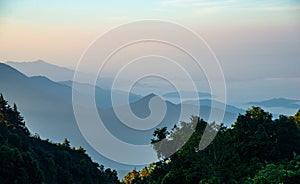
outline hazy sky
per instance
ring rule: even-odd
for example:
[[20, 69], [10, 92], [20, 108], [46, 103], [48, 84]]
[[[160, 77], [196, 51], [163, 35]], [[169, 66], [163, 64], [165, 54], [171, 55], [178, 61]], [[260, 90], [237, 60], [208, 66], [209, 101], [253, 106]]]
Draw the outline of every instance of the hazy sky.
[[[49, 1], [29, 0], [0, 0], [0, 48], [1, 60], [9, 60], [26, 61], [38, 59], [43, 59], [49, 62], [67, 66], [74, 66], [84, 49], [100, 34], [109, 29], [118, 25], [137, 20], [146, 19], [160, 19], [174, 21], [189, 27], [195, 30], [207, 39], [209, 43], [213, 44], [217, 42], [214, 47], [224, 50], [227, 45], [234, 49], [247, 46], [248, 41], [254, 44], [255, 40], [248, 38], [248, 34], [257, 35], [260, 41], [265, 41], [275, 47], [269, 40], [279, 39], [279, 42], [286, 41], [291, 41], [291, 44], [295, 44], [295, 34], [299, 32], [300, 23], [296, 23], [300, 18], [300, 1], [284, 0], [263, 0], [257, 1], [235, 0], [220, 1], [196, 0], [145, 0], [125, 1], [121, 0], [99, 1], [90, 1], [68, 0], [64, 1], [56, 0]], [[254, 49], [251, 44], [247, 48]], [[259, 36], [263, 37], [268, 36], [267, 38], [260, 38]], [[236, 41], [238, 45], [234, 45]]]
[[[228, 84], [229, 90], [242, 92], [256, 87], [262, 89], [253, 91], [254, 96], [265, 98], [272, 88], [273, 97], [284, 96], [292, 98], [299, 98], [300, 84], [300, 73], [300, 0], [261, 0], [257, 1], [235, 0], [227, 0], [223, 1], [215, 0], [141, 0], [129, 1], [117, 0], [104, 1], [54, 0], [50, 1], [30, 0], [0, 0], [0, 61], [30, 61], [41, 59], [54, 64], [74, 68], [85, 49], [101, 34], [118, 25], [133, 21], [145, 19], [158, 19], [177, 22], [194, 30], [206, 40], [220, 60], [226, 80], [232, 82]], [[234, 92], [229, 95], [236, 95]]]

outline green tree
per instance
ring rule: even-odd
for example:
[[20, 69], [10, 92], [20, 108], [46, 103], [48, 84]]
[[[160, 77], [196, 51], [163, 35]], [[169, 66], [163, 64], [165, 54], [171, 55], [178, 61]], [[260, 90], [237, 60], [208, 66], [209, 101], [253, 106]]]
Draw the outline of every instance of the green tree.
[[70, 142], [66, 137], [63, 142], [62, 141], [61, 145], [66, 147], [70, 147]]
[[6, 116], [7, 118], [7, 110], [8, 106], [7, 102], [4, 98], [2, 94], [0, 94], [0, 122], [7, 123]]
[[[293, 151], [296, 155], [300, 155], [300, 131], [296, 123], [295, 117], [291, 117], [281, 116], [277, 119], [273, 120], [271, 114], [258, 107], [253, 107], [247, 110], [245, 114], [239, 115], [236, 121], [230, 129], [221, 125], [217, 130], [213, 123], [209, 124], [197, 117], [192, 117], [190, 123], [183, 123], [179, 126], [174, 127], [168, 136], [161, 136], [160, 146], [153, 146], [156, 151], [161, 155], [161, 161], [154, 163], [153, 169], [150, 174], [137, 182], [152, 183], [179, 183], [183, 184], [188, 183], [269, 183], [295, 183], [299, 180], [299, 160], [298, 156], [293, 156]], [[166, 157], [165, 150], [175, 140], [179, 142], [182, 138], [186, 138], [188, 130], [195, 130], [192, 135], [184, 145], [175, 154]], [[204, 150], [198, 150], [199, 142], [202, 137], [203, 131], [208, 126], [208, 131], [218, 131], [218, 132], [212, 143]], [[162, 130], [160, 129], [154, 133], [155, 138], [151, 142], [159, 141], [158, 133], [163, 133], [166, 129]]]
[[297, 113], [293, 116], [291, 117], [298, 126], [300, 127], [300, 108]]
[[298, 183], [300, 180], [300, 156], [298, 155], [294, 155], [294, 157], [290, 162], [284, 161], [280, 163], [272, 163], [268, 164], [261, 169], [257, 171], [257, 172], [253, 178], [248, 178], [248, 182], [250, 183], [259, 184], [264, 183], [268, 184], [279, 183]]
[[83, 148], [79, 146], [78, 150], [74, 150], [70, 149], [70, 142], [66, 138], [62, 144], [54, 144], [47, 140], [43, 140], [36, 134], [38, 136], [31, 136], [25, 125], [25, 123], [18, 110], [15, 104], [12, 109], [4, 99], [2, 95], [0, 95], [0, 159], [0, 183], [6, 184], [15, 183], [47, 183], [51, 184], [60, 183], [119, 183], [117, 176], [117, 171], [108, 169], [104, 171], [104, 167], [100, 167], [99, 164], [93, 162], [89, 156], [85, 152]]

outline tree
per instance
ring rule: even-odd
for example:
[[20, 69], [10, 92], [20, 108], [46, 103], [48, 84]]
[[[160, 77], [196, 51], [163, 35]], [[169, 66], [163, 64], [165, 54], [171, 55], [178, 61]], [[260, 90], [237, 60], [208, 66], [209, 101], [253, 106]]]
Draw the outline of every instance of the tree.
[[0, 94], [0, 122], [1, 122], [5, 123], [6, 119], [5, 119], [7, 115], [7, 106], [8, 108], [7, 100], [6, 102], [2, 94]]
[[300, 127], [300, 108], [297, 113], [293, 116], [291, 117], [298, 126]]
[[70, 142], [66, 137], [63, 142], [62, 141], [61, 145], [66, 147], [70, 147]]
[[156, 129], [153, 134], [153, 136], [156, 138], [152, 139], [151, 138], [151, 143], [155, 143], [161, 141], [166, 138], [169, 133], [167, 130], [167, 127], [162, 127], [164, 128], [156, 128]]
[[[253, 107], [247, 110], [245, 114], [239, 115], [236, 121], [230, 129], [222, 125], [216, 130], [214, 124], [209, 124], [198, 117], [192, 117], [190, 123], [183, 123], [179, 126], [174, 127], [168, 135], [164, 134], [167, 129], [159, 129], [154, 132], [155, 137], [151, 142], [156, 142], [153, 146], [158, 155], [162, 155], [163, 160], [154, 163], [155, 167], [148, 176], [138, 180], [133, 180], [137, 183], [179, 183], [183, 184], [194, 183], [298, 183], [300, 174], [299, 168], [299, 157], [294, 155], [300, 155], [300, 130], [296, 123], [296, 118], [280, 115], [278, 119], [273, 120], [271, 114], [258, 107]], [[204, 130], [208, 125], [210, 131], [218, 131], [217, 135], [209, 146], [203, 150], [197, 149]], [[196, 127], [188, 141], [174, 154], [170, 156], [166, 156], [167, 151], [175, 140], [179, 142], [189, 134], [185, 133], [193, 129]], [[294, 116], [298, 117], [299, 113]]]
[[20, 130], [29, 135], [29, 132], [25, 125], [24, 119], [23, 118], [17, 108], [17, 105], [15, 104], [14, 103], [13, 108], [10, 107], [5, 99], [4, 100], [2, 93], [0, 96], [0, 122], [4, 123], [9, 127]]
[[149, 171], [147, 167], [144, 167], [140, 172], [140, 176], [141, 180], [142, 180], [148, 176], [150, 175], [151, 171], [150, 169]]
[[77, 149], [77, 151], [84, 152], [86, 152], [86, 150], [81, 146], [80, 145]]
[[15, 123], [22, 127], [25, 126], [24, 118], [23, 118], [18, 110], [17, 106], [14, 102], [13, 108], [13, 112], [15, 117]]
[[[70, 143], [67, 138], [61, 144], [54, 144], [47, 140], [42, 140], [36, 133], [36, 136], [30, 136], [30, 133], [26, 127], [24, 122], [15, 104], [14, 104], [12, 109], [4, 99], [2, 95], [0, 95], [0, 159], [0, 183], [47, 183], [51, 184], [58, 183], [119, 183], [117, 176], [117, 172], [114, 170], [106, 169], [105, 173], [104, 167], [100, 167], [97, 163], [93, 162], [89, 156], [85, 153], [83, 148], [79, 146], [78, 150], [74, 150], [70, 149]], [[24, 129], [28, 131], [27, 133], [24, 133]]]
[[259, 170], [257, 172], [253, 178], [248, 178], [248, 182], [250, 183], [257, 184], [264, 183], [268, 184], [277, 183], [298, 183], [300, 179], [300, 156], [295, 154], [294, 153], [294, 158], [290, 161], [281, 161], [283, 162], [277, 164], [271, 163], [270, 163], [263, 167]]
[[134, 168], [131, 172], [127, 173], [127, 175], [123, 178], [122, 183], [127, 184], [132, 184], [136, 183], [141, 180], [140, 177], [140, 176], [139, 172], [135, 169]]

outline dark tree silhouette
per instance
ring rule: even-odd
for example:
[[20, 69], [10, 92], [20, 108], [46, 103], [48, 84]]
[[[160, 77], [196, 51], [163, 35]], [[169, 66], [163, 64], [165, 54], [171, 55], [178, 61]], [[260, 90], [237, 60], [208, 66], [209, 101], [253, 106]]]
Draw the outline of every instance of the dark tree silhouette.
[[72, 150], [70, 147], [70, 143], [67, 139], [59, 146], [50, 142], [47, 140], [42, 140], [39, 136], [31, 135], [25, 125], [23, 118], [18, 110], [16, 105], [14, 104], [12, 109], [4, 99], [2, 94], [0, 96], [0, 169], [0, 183], [6, 184], [15, 183], [68, 183], [119, 183], [116, 171], [108, 169], [104, 172], [104, 166], [99, 166], [99, 164], [93, 162], [89, 156], [85, 154], [85, 150], [81, 147]]

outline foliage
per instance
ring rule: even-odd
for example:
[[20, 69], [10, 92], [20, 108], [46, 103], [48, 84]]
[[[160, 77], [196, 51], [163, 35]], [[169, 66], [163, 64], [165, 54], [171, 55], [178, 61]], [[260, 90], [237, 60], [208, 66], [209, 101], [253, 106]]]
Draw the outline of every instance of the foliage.
[[[162, 129], [158, 129], [153, 133], [156, 138], [152, 139], [153, 146], [161, 160], [153, 164], [153, 169], [150, 174], [141, 180], [138, 174], [134, 179], [123, 178], [130, 183], [150, 183], [154, 184], [169, 183], [175, 184], [194, 183], [297, 183], [300, 179], [300, 136], [299, 121], [300, 110], [295, 116], [289, 117], [281, 115], [278, 119], [273, 120], [271, 114], [258, 107], [252, 107], [243, 115], [239, 115], [237, 119], [230, 129], [222, 125], [216, 130], [214, 123], [210, 124], [197, 117], [191, 117], [191, 123], [181, 123], [179, 127], [174, 127], [169, 133], [166, 128]], [[199, 142], [207, 125], [209, 131], [219, 131], [218, 132], [212, 143], [204, 150], [199, 150]], [[178, 141], [181, 144], [180, 140], [185, 140], [186, 132], [191, 129], [195, 130], [189, 139], [174, 155], [167, 156], [169, 148], [174, 149], [174, 142]], [[136, 174], [142, 171], [135, 171]], [[128, 176], [134, 173], [130, 172]]]
[[[192, 116], [190, 123], [182, 122], [169, 130], [165, 127], [155, 130], [151, 142], [158, 155], [161, 160], [139, 170], [135, 169], [127, 174], [120, 183], [127, 184], [140, 184], [144, 183], [157, 184], [168, 184], [228, 183], [298, 183], [300, 179], [300, 109], [295, 116], [288, 117], [281, 114], [278, 119], [273, 119], [271, 114], [258, 107], [251, 107], [244, 115], [240, 115], [230, 128], [221, 125], [217, 129], [214, 123], [209, 124], [199, 117]], [[11, 107], [0, 94], [0, 183], [119, 183], [116, 171], [94, 163], [81, 146], [77, 148], [71, 146], [70, 141], [66, 138], [62, 143], [54, 144], [46, 140], [42, 140], [38, 134], [31, 135], [25, 125], [24, 120], [15, 104]], [[213, 132], [217, 130], [217, 135], [209, 146], [203, 150], [199, 150], [199, 143], [205, 130]]]
[[0, 168], [0, 183], [26, 183], [30, 184], [39, 183], [103, 183], [119, 183], [116, 171], [108, 169], [104, 170], [104, 166], [100, 166], [96, 163], [92, 162], [91, 158], [85, 154], [85, 150], [81, 147], [72, 150], [70, 147], [70, 142], [67, 138], [61, 144], [54, 144], [46, 140], [41, 140], [38, 134], [34, 135], [30, 135], [30, 133], [26, 127], [23, 119], [18, 110], [16, 104], [11, 108], [4, 99], [2, 95], [0, 95]]
[[298, 110], [298, 112], [294, 115], [296, 116], [291, 117], [300, 128], [300, 110]]
[[127, 174], [123, 179], [122, 182], [124, 184], [134, 184], [143, 183], [147, 182], [148, 177], [154, 169], [154, 163], [150, 163], [148, 167], [144, 167], [142, 170], [138, 171], [135, 169]]
[[268, 164], [258, 171], [253, 178], [249, 178], [247, 182], [257, 184], [264, 183], [268, 184], [275, 183], [298, 183], [300, 180], [300, 156], [295, 154], [293, 159], [289, 161], [283, 161], [280, 163], [272, 163]]

